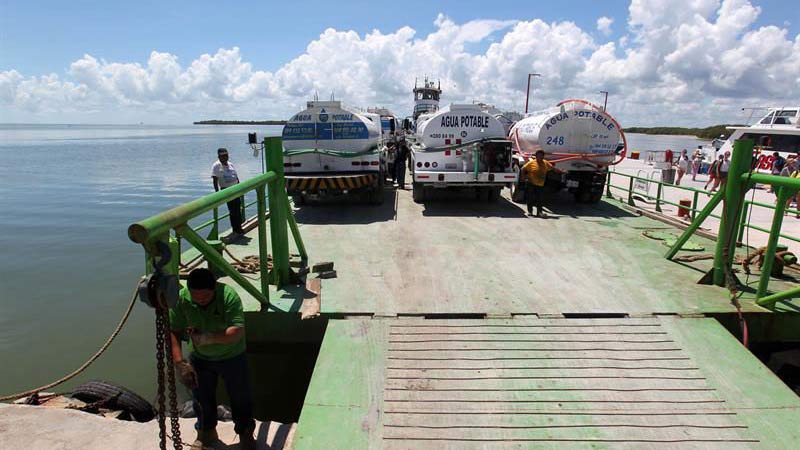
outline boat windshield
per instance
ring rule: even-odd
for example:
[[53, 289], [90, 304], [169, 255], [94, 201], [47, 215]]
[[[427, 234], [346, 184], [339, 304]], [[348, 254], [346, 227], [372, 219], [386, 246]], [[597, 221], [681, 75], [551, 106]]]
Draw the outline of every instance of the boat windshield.
[[757, 145], [762, 145], [763, 142], [767, 142], [767, 146], [770, 147], [769, 151], [773, 151], [793, 153], [800, 153], [800, 135], [791, 135], [762, 133], [755, 133], [749, 132], [742, 135], [740, 139], [753, 139]]
[[797, 115], [797, 110], [781, 110], [777, 111], [774, 111], [770, 113], [758, 123], [768, 125], [772, 124], [777, 125], [787, 125], [796, 123], [795, 118]]

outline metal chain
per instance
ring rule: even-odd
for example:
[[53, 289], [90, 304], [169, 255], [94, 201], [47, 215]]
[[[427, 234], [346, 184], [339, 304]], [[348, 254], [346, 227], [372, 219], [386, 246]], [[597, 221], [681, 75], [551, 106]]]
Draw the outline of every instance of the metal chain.
[[181, 435], [178, 412], [177, 392], [175, 380], [175, 370], [173, 357], [171, 349], [171, 344], [170, 329], [167, 309], [163, 307], [162, 312], [164, 317], [162, 323], [164, 328], [162, 332], [165, 342], [165, 347], [169, 341], [168, 351], [166, 351], [167, 371], [167, 377], [169, 401], [170, 413], [170, 423], [172, 433], [171, 438], [173, 442], [175, 450], [182, 450], [182, 446]]
[[[159, 430], [159, 440], [160, 450], [166, 450], [165, 397], [164, 375], [165, 369], [164, 356], [165, 358], [165, 340], [163, 334], [163, 326], [164, 318], [160, 307], [156, 303], [155, 312], [156, 344], [157, 370], [157, 414]], [[155, 298], [157, 291], [155, 276], [148, 287], [151, 298]]]
[[[169, 400], [171, 437], [175, 450], [183, 450], [177, 408], [177, 392], [175, 382], [175, 370], [172, 356], [168, 308], [162, 296], [156, 287], [157, 282], [153, 281], [148, 287], [153, 298], [157, 298], [155, 309], [157, 372], [157, 404], [159, 435], [159, 450], [166, 450], [167, 446], [166, 419], [167, 415], [165, 390], [168, 390]], [[167, 379], [167, 385], [165, 389], [165, 374]]]

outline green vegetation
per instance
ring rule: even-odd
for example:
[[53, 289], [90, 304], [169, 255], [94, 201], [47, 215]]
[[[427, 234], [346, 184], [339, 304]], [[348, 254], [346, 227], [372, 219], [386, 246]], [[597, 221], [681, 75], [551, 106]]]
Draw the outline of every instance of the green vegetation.
[[628, 133], [637, 133], [657, 135], [693, 135], [702, 139], [712, 139], [717, 138], [721, 135], [730, 136], [730, 131], [725, 127], [738, 125], [715, 125], [704, 128], [665, 127], [630, 127], [623, 130]]
[[253, 121], [231, 120], [205, 120], [193, 122], [193, 124], [198, 125], [285, 125], [287, 121], [283, 120], [275, 120]]

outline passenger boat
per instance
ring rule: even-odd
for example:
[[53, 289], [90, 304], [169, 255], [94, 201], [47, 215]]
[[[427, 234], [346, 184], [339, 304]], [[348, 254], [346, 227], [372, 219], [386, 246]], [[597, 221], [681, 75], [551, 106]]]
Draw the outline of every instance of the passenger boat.
[[769, 171], [775, 158], [773, 154], [777, 152], [785, 158], [800, 153], [800, 106], [792, 107], [773, 107], [768, 109], [768, 113], [751, 125], [727, 127], [732, 132], [727, 140], [716, 150], [715, 155], [728, 153], [732, 152], [734, 142], [739, 139], [752, 139], [755, 143], [758, 160], [758, 170]]

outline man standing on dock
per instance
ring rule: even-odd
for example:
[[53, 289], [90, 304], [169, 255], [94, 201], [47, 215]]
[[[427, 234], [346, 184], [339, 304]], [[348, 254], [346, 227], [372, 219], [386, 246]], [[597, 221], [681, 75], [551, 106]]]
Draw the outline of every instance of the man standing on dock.
[[[215, 191], [235, 185], [239, 183], [238, 175], [232, 163], [229, 162], [229, 156], [227, 148], [220, 148], [217, 150], [218, 156], [218, 160], [212, 166], [212, 178]], [[244, 230], [242, 229], [241, 196], [227, 202], [232, 230], [232, 235], [244, 235]]]
[[[186, 288], [181, 289], [178, 304], [170, 310], [171, 348], [177, 375], [182, 383], [192, 390], [193, 408], [197, 417], [197, 439], [190, 448], [196, 450], [212, 445], [219, 440], [216, 430], [217, 420], [217, 405], [216, 396], [218, 377], [222, 378], [230, 400], [235, 432], [240, 436], [240, 449], [256, 449], [253, 435], [255, 424], [253, 417], [247, 359], [245, 353], [245, 326], [242, 302], [233, 288], [217, 282], [211, 270], [199, 267], [190, 273]], [[181, 336], [188, 338], [189, 360], [184, 359], [181, 344]]]
[[529, 217], [533, 215], [532, 209], [535, 205], [537, 209], [537, 217], [544, 217], [542, 202], [543, 192], [547, 173], [550, 171], [561, 173], [553, 164], [544, 159], [544, 150], [538, 150], [535, 154], [535, 158], [531, 159], [522, 167], [520, 172], [527, 175], [526, 196], [527, 208]]

